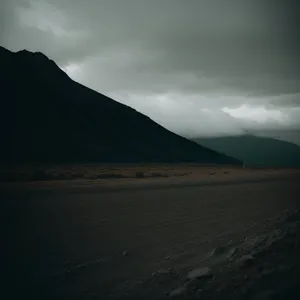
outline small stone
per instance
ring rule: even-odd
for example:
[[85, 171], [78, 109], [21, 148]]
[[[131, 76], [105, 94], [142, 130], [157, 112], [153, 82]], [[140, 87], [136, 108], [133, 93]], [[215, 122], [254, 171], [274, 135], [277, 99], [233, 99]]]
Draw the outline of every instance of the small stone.
[[123, 251], [122, 254], [122, 256], [127, 256], [128, 255], [128, 251]]
[[238, 261], [238, 265], [239, 263], [240, 267], [247, 267], [252, 265], [254, 261], [254, 257], [251, 255], [246, 255], [242, 256]]
[[174, 297], [182, 295], [186, 292], [187, 289], [186, 286], [181, 286], [183, 287], [180, 287], [174, 290], [170, 293], [170, 297]]
[[223, 247], [218, 247], [213, 250], [209, 256], [215, 260], [223, 260], [232, 259], [232, 258], [237, 252], [237, 248], [235, 247], [229, 247], [227, 246]]
[[201, 268], [195, 269], [191, 271], [187, 274], [187, 278], [191, 280], [205, 277], [211, 276], [211, 272], [210, 268], [206, 267]]
[[164, 275], [166, 275], [170, 273], [170, 271], [166, 269], [159, 269], [157, 272], [157, 274]]

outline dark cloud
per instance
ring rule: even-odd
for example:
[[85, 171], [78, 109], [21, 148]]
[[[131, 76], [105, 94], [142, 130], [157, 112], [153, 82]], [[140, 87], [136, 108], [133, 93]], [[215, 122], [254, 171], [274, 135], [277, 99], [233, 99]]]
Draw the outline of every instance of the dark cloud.
[[[300, 105], [298, 96], [290, 96], [300, 94], [299, 43], [299, 18], [300, 6], [297, 1], [281, 0], [191, 0], [187, 1], [173, 0], [120, 0], [7, 0], [4, 5], [5, 16], [2, 20], [1, 44], [13, 50], [25, 48], [35, 51], [39, 50], [51, 57], [75, 79], [99, 91], [135, 107], [175, 131], [187, 134], [192, 131], [202, 134], [206, 132], [236, 132], [248, 127], [284, 126], [274, 116], [273, 105], [285, 119], [285, 126], [297, 123], [296, 118], [300, 118], [298, 109]], [[253, 120], [237, 118], [238, 113], [245, 114], [245, 108], [253, 116]], [[231, 116], [224, 111], [224, 106], [237, 112]], [[257, 122], [256, 117], [266, 122]], [[177, 122], [181, 111], [181, 122]]]
[[299, 94], [295, 94], [285, 95], [284, 97], [278, 96], [272, 101], [270, 102], [273, 103], [275, 105], [286, 107], [292, 107], [296, 108], [300, 107], [300, 92]]

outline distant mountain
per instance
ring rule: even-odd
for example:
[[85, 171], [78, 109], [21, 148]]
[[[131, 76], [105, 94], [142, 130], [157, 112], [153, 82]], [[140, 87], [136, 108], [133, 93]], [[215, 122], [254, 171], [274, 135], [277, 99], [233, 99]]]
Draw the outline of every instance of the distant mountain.
[[233, 156], [245, 162], [249, 166], [285, 167], [300, 167], [300, 147], [292, 143], [271, 138], [259, 137], [251, 135], [244, 135], [240, 136], [219, 137], [213, 138], [203, 138], [193, 139], [199, 144], [205, 146], [230, 156]]
[[255, 134], [254, 135], [258, 136], [274, 138], [285, 141], [293, 143], [299, 146], [300, 146], [300, 129], [288, 129], [276, 130], [272, 129], [274, 130], [267, 130], [256, 132], [252, 132]]
[[24, 50], [14, 53], [0, 47], [0, 80], [1, 84], [0, 95], [0, 134], [1, 138], [0, 157], [1, 162], [94, 162], [195, 162], [209, 164], [241, 164], [238, 160], [223, 155], [192, 142], [167, 130], [144, 115], [131, 108], [83, 86], [72, 80], [51, 60], [41, 53], [33, 53]]

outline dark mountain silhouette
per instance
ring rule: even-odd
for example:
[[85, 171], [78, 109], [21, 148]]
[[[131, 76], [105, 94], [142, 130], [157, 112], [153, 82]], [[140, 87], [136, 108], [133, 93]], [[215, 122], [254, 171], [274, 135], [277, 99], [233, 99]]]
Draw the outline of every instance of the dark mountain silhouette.
[[203, 138], [193, 139], [199, 144], [210, 148], [230, 156], [233, 156], [245, 162], [246, 165], [251, 166], [283, 167], [300, 167], [300, 147], [292, 143], [276, 139], [256, 136], [252, 135], [243, 135], [241, 136], [218, 137], [214, 138]]
[[220, 154], [177, 135], [167, 130], [144, 115], [129, 107], [119, 103], [72, 80], [51, 60], [41, 53], [33, 53], [25, 50], [14, 53], [0, 47], [0, 75], [1, 85], [0, 96], [1, 100], [0, 121], [1, 144], [0, 157], [2, 162], [149, 162], [195, 162], [211, 164], [241, 164], [238, 160]]

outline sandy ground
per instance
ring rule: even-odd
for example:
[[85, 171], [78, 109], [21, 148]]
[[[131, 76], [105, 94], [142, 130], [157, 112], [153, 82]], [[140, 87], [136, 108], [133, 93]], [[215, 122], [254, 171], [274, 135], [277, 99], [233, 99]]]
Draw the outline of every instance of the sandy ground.
[[[207, 267], [212, 268], [211, 257], [220, 262], [227, 259], [233, 249], [248, 239], [266, 234], [272, 230], [283, 216], [300, 208], [299, 193], [299, 172], [295, 171], [272, 170], [239, 174], [216, 174], [200, 178], [191, 176], [183, 178], [131, 179], [114, 180], [80, 181], [17, 183], [2, 184], [0, 189], [3, 238], [1, 256], [5, 266], [8, 291], [11, 299], [28, 296], [32, 299], [166, 299], [175, 295], [171, 292], [184, 285], [188, 272], [194, 269]], [[177, 297], [194, 300], [196, 293], [183, 293]], [[211, 255], [218, 249], [223, 249], [217, 257]]]

